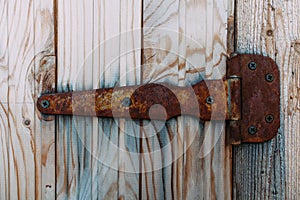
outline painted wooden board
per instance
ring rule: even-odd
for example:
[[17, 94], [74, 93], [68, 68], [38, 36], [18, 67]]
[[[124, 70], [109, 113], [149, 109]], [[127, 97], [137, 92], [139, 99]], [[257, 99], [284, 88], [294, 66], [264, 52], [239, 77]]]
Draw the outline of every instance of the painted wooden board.
[[281, 118], [282, 124], [277, 137], [271, 141], [264, 144], [258, 144], [244, 145], [234, 148], [233, 159], [234, 157], [233, 184], [234, 188], [233, 195], [235, 199], [299, 199], [300, 195], [299, 190], [299, 153], [299, 88], [299, 52], [299, 13], [300, 5], [298, 1], [258, 1], [238, 1], [236, 11], [237, 28], [236, 33], [236, 51], [240, 53], [253, 53], [267, 55], [275, 59], [280, 68], [281, 74], [282, 114]]
[[[202, 79], [223, 78], [226, 69], [227, 41], [227, 18], [231, 15], [232, 1], [159, 1], [145, 0], [144, 5], [143, 23], [144, 29], [144, 53], [143, 82], [167, 82], [181, 86], [194, 84]], [[152, 122], [152, 128], [147, 121], [143, 133], [144, 138], [142, 144], [142, 170], [146, 170], [142, 177], [142, 197], [146, 199], [231, 199], [231, 174], [230, 147], [225, 146], [224, 123], [218, 123], [214, 122], [202, 124], [198, 120], [187, 117], [169, 120], [164, 127], [161, 123]]]
[[[131, 85], [139, 83], [140, 75], [140, 63], [141, 57], [140, 53], [141, 35], [131, 30], [141, 28], [141, 1], [99, 1], [58, 1], [58, 66], [57, 70], [59, 91], [82, 90], [95, 88], [112, 87], [119, 85]], [[127, 132], [139, 135], [139, 129], [132, 128], [133, 122], [121, 120], [74, 117], [58, 117], [56, 160], [57, 166], [57, 199], [69, 198], [88, 199], [96, 199], [139, 198], [139, 160], [126, 152], [129, 150], [134, 152], [138, 151], [139, 139], [129, 136]]]
[[[45, 162], [42, 166], [42, 145], [47, 145], [54, 142], [53, 136], [54, 132], [50, 131], [50, 137], [42, 137], [46, 129], [41, 122], [34, 103], [37, 96], [43, 89], [44, 75], [48, 69], [46, 65], [50, 66], [54, 64], [48, 57], [53, 56], [53, 46], [54, 42], [53, 35], [53, 5], [51, 1], [44, 5], [40, 0], [17, 1], [3, 1], [1, 3], [1, 66], [0, 84], [1, 90], [1, 136], [1, 160], [0, 199], [39, 199], [46, 198], [45, 193], [45, 187], [42, 187], [42, 178], [47, 183], [55, 174], [55, 170], [50, 171], [45, 169], [55, 164]], [[43, 172], [48, 174], [42, 177]], [[54, 183], [53, 178], [50, 182]], [[54, 155], [53, 149], [51, 154]]]

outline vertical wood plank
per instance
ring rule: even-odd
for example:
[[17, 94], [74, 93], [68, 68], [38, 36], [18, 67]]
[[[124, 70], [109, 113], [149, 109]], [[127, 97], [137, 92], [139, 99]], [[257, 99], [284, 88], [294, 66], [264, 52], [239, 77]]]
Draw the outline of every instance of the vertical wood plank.
[[[93, 85], [93, 67], [90, 62], [85, 62], [89, 55], [93, 49], [93, 1], [57, 1], [57, 12], [58, 24], [57, 31], [57, 65], [58, 91], [67, 91], [92, 89]], [[63, 199], [67, 198], [76, 199], [82, 199], [91, 198], [92, 187], [91, 170], [92, 156], [90, 152], [93, 132], [92, 119], [79, 117], [58, 117], [56, 134], [57, 148], [56, 146], [57, 180], [56, 184], [57, 190], [57, 199]]]
[[[35, 65], [34, 69], [35, 71], [33, 80], [35, 80], [33, 85], [36, 99], [41, 93], [55, 92], [56, 76], [56, 65], [55, 61], [56, 59], [54, 41], [55, 43], [54, 24], [54, 1], [48, 1], [36, 0], [34, 3], [34, 16], [35, 20], [34, 29], [35, 39], [34, 43], [35, 49]], [[35, 181], [36, 188], [36, 199], [55, 199], [55, 126], [54, 117], [42, 117], [36, 109], [35, 120], [35, 138], [36, 154], [35, 158], [36, 166], [35, 164], [36, 182]]]
[[1, 90], [0, 99], [0, 164], [1, 162], [0, 169], [0, 199], [7, 199], [9, 195], [9, 166], [8, 162], [9, 152], [8, 145], [9, 147], [8, 138], [8, 97], [8, 50], [7, 46], [8, 32], [7, 27], [8, 29], [8, 19], [7, 12], [8, 6], [7, 8], [8, 2], [5, 0], [1, 0], [0, 3], [1, 12], [0, 25], [0, 29], [2, 32], [0, 35], [0, 92]]
[[[144, 50], [144, 56], [143, 81], [169, 82], [176, 85], [194, 84], [204, 78], [221, 78], [225, 75], [226, 66], [227, 42], [227, 19], [232, 10], [227, 8], [233, 3], [229, 1], [150, 1], [144, 1]], [[157, 150], [161, 151], [161, 155], [145, 155], [142, 159], [142, 169], [149, 171], [142, 176], [142, 197], [156, 199], [164, 198], [187, 199], [209, 199], [214, 198], [231, 199], [230, 147], [225, 146], [224, 123], [210, 123], [200, 124], [198, 120], [187, 117], [181, 117], [166, 123], [165, 127], [159, 131], [149, 127], [143, 131], [144, 137], [142, 147], [143, 153]], [[159, 170], [154, 171], [156, 166], [162, 166]], [[167, 166], [163, 165], [169, 162]]]
[[[54, 39], [53, 6], [52, 1], [41, 5], [41, 2], [35, 1], [35, 27], [34, 34], [39, 37], [35, 42], [36, 60], [34, 64], [35, 66], [34, 82], [33, 86], [35, 90], [35, 97], [39, 96], [41, 93], [54, 91], [55, 87], [55, 66], [54, 43]], [[55, 118], [49, 118], [47, 122], [43, 120], [40, 114], [37, 112], [35, 116], [35, 132], [36, 158], [35, 156], [36, 164], [35, 168], [36, 176], [36, 183], [34, 183], [40, 187], [36, 191], [36, 198], [43, 199], [54, 199], [55, 195], [55, 160], [54, 158], [55, 154], [54, 143], [55, 141], [54, 136], [55, 134], [54, 129], [55, 125], [53, 119]], [[44, 41], [44, 46], [40, 46], [40, 41]]]
[[[16, 1], [1, 1], [2, 6], [1, 29], [3, 31], [1, 35], [1, 51], [1, 110], [1, 154], [2, 159], [3, 178], [1, 176], [1, 196], [5, 199], [24, 199], [43, 198], [42, 193], [42, 167], [41, 163], [42, 139], [41, 135], [44, 131], [44, 128], [39, 128], [40, 117], [35, 108], [35, 100], [42, 90], [44, 85], [44, 79], [45, 65], [42, 64], [47, 56], [53, 56], [53, 30], [52, 11], [53, 9], [51, 1], [40, 6], [39, 1], [29, 0], [20, 2]], [[45, 176], [54, 176], [54, 171], [44, 171]], [[48, 138], [43, 138], [44, 145], [49, 142]], [[43, 28], [41, 29], [37, 26], [43, 21]], [[2, 184], [4, 178], [5, 185]], [[41, 11], [44, 14], [40, 15]]]
[[[130, 0], [128, 1], [122, 1], [120, 7], [120, 82], [120, 86], [131, 85], [137, 85], [141, 83], [141, 50], [142, 34], [141, 30], [142, 16], [142, 0]], [[140, 182], [140, 133], [139, 120], [123, 119], [119, 119], [119, 126], [120, 130], [119, 135], [119, 159], [118, 163], [119, 179], [118, 185], [119, 189], [119, 198], [124, 199], [140, 199], [140, 190], [139, 186]]]
[[[143, 121], [142, 137], [143, 136], [141, 149], [142, 171], [143, 169], [141, 190], [143, 199], [181, 199], [182, 178], [179, 174], [182, 168], [182, 159], [178, 155], [182, 150], [182, 139], [180, 134], [177, 134], [177, 120], [171, 118], [167, 123], [154, 121]], [[143, 25], [144, 29], [143, 60], [142, 79], [143, 83], [154, 82], [168, 82], [178, 86], [178, 41], [179, 37], [178, 32], [178, 17], [179, 1], [159, 1], [145, 0], [143, 7]]]
[[[131, 31], [127, 34], [121, 33], [141, 27], [141, 2], [125, 1], [94, 1], [77, 1], [70, 1], [58, 2], [58, 86], [62, 86], [59, 91], [78, 90], [83, 90], [102, 87], [113, 87], [117, 84], [126, 85], [133, 85], [139, 83], [140, 47], [141, 34], [134, 35]], [[95, 199], [139, 198], [139, 193], [139, 163], [138, 159], [131, 158], [129, 154], [119, 151], [119, 144], [126, 152], [130, 147], [132, 151], [137, 151], [138, 139], [126, 136], [126, 129], [131, 129], [133, 122], [110, 119], [105, 119], [74, 117], [59, 117], [57, 133], [57, 199], [71, 198], [82, 199], [88, 198]], [[132, 169], [137, 170], [136, 174], [126, 173]]]
[[[5, 0], [1, 0], [0, 3], [1, 12], [0, 25], [1, 32], [0, 39], [1, 43], [0, 50], [0, 90], [1, 88], [0, 102], [3, 104], [7, 104], [8, 100], [8, 46], [7, 48], [8, 42], [7, 44], [8, 36], [8, 12], [7, 14], [8, 8], [8, 2]], [[3, 134], [5, 133], [4, 131]]]
[[[94, 1], [94, 39], [96, 51], [93, 53], [95, 62], [94, 70], [97, 72], [96, 83], [100, 88], [109, 87], [113, 87], [119, 80], [119, 58], [120, 52], [119, 48], [120, 18], [120, 1]], [[93, 167], [96, 170], [93, 175], [94, 177], [93, 185], [97, 187], [96, 198], [101, 199], [117, 199], [119, 194], [118, 191], [118, 152], [117, 148], [119, 143], [118, 126], [113, 119], [98, 119], [98, 134], [97, 143], [95, 143], [95, 157], [97, 161]], [[113, 60], [117, 62], [112, 64]]]
[[3, 199], [8, 199], [9, 195], [9, 175], [8, 160], [9, 155], [8, 146], [9, 146], [8, 142], [8, 138], [7, 134], [8, 130], [7, 121], [8, 123], [7, 103], [1, 103], [0, 112], [0, 120], [1, 118], [0, 127], [1, 134], [0, 137], [0, 151], [1, 155], [0, 160], [1, 164], [0, 169], [1, 174], [0, 175], [0, 198]]
[[[300, 82], [300, 72], [299, 68], [300, 60], [300, 20], [299, 16], [300, 10], [300, 1], [275, 1], [271, 5], [275, 15], [275, 28], [273, 38], [274, 36], [276, 51], [277, 53], [275, 57], [281, 71], [281, 81], [282, 85], [281, 89], [282, 99], [282, 127], [280, 131], [283, 131], [285, 142], [285, 179], [285, 199], [299, 199], [300, 195], [300, 135], [300, 128], [299, 124], [300, 120], [300, 98], [299, 94]], [[279, 171], [276, 172], [276, 177], [278, 177]], [[278, 157], [275, 162], [279, 160]]]
[[[277, 1], [266, 1], [237, 1], [237, 28], [236, 32], [237, 44], [237, 52], [242, 53], [251, 53], [267, 55], [274, 58], [281, 70], [282, 96], [282, 104], [283, 112], [281, 117], [282, 123], [277, 137], [269, 142], [262, 144], [258, 144], [244, 145], [234, 148], [233, 158], [234, 172], [233, 170], [234, 180], [234, 190], [233, 194], [235, 199], [241, 199], [245, 198], [256, 199], [283, 199], [286, 197], [285, 188], [285, 184], [290, 185], [290, 182], [286, 182], [285, 177], [285, 168], [290, 169], [297, 165], [297, 161], [290, 163], [286, 166], [284, 157], [285, 153], [285, 148], [284, 141], [286, 136], [286, 148], [295, 147], [288, 142], [291, 134], [295, 142], [294, 133], [290, 128], [295, 125], [290, 120], [290, 116], [295, 116], [297, 118], [297, 111], [295, 110], [292, 115], [288, 115], [287, 108], [291, 100], [289, 98], [289, 88], [296, 87], [293, 81], [290, 77], [294, 64], [299, 61], [292, 45], [294, 40], [299, 37], [297, 27], [298, 12], [294, 12], [294, 8], [299, 9], [299, 4], [295, 1], [288, 2], [279, 0]], [[291, 175], [287, 170], [287, 180], [291, 180], [291, 177], [295, 177], [295, 172]], [[296, 199], [293, 187], [292, 192], [288, 190], [287, 193], [290, 193]]]
[[8, 53], [8, 69], [9, 73], [8, 84], [8, 98], [9, 102], [8, 107], [8, 121], [9, 129], [8, 133], [9, 151], [9, 181], [8, 185], [9, 189], [9, 198], [13, 199], [28, 198], [34, 198], [35, 194], [35, 185], [29, 183], [35, 183], [35, 170], [34, 153], [35, 149], [34, 144], [34, 129], [23, 126], [23, 121], [26, 119], [33, 121], [34, 115], [34, 107], [33, 100], [31, 97], [31, 91], [27, 89], [30, 84], [28, 80], [29, 73], [34, 70], [32, 60], [34, 57], [34, 36], [33, 1], [8, 1]]

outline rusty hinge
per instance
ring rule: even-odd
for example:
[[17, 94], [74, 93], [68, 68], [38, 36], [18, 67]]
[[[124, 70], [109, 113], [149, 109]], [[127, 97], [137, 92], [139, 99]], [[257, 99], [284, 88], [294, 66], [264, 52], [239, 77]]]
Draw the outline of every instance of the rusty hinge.
[[180, 115], [187, 115], [198, 117], [203, 121], [216, 120], [227, 120], [228, 141], [233, 144], [237, 144], [243, 142], [263, 142], [273, 138], [277, 134], [280, 123], [280, 83], [278, 67], [272, 59], [258, 55], [250, 55], [242, 54], [231, 58], [227, 63], [227, 75], [225, 80], [206, 80], [190, 87], [178, 87], [163, 83], [156, 84], [154, 83], [138, 86], [132, 86], [109, 88], [93, 90], [50, 94], [45, 94], [38, 98], [37, 105], [38, 109], [44, 114], [57, 115], [74, 115], [123, 118], [167, 120]]

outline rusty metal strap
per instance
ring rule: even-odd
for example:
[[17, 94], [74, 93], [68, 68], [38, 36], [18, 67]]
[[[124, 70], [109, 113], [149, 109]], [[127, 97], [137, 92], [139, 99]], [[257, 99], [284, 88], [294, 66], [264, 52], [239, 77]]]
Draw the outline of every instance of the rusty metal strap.
[[[202, 81], [195, 85], [190, 87], [178, 87], [166, 84], [150, 84], [139, 86], [118, 87], [93, 90], [62, 93], [49, 94], [41, 96], [38, 100], [37, 106], [40, 111], [45, 114], [58, 115], [76, 115], [87, 116], [110, 117], [122, 118], [166, 120], [181, 115], [187, 115], [197, 117], [204, 121], [213, 120], [231, 120], [240, 118], [240, 109], [237, 105], [236, 99], [229, 97], [239, 93], [240, 88], [239, 79], [234, 79], [230, 80], [214, 80]], [[233, 99], [236, 101], [228, 101]]]
[[275, 136], [279, 127], [279, 103], [280, 99], [279, 88], [279, 75], [278, 68], [273, 60], [269, 58], [257, 55], [238, 55], [227, 62], [227, 80], [204, 80], [193, 86], [178, 87], [164, 83], [154, 83], [138, 86], [132, 86], [109, 88], [86, 91], [81, 91], [41, 95], [37, 102], [37, 107], [43, 114], [56, 115], [74, 115], [106, 117], [165, 120], [182, 115], [197, 117], [204, 121], [215, 120], [228, 120], [229, 139], [230, 143], [253, 142], [260, 142], [268, 140]]

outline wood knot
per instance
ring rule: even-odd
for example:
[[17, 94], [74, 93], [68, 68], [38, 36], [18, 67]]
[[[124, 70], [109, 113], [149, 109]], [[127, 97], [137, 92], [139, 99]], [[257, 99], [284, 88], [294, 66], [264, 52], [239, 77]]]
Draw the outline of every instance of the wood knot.
[[293, 46], [294, 46], [295, 51], [300, 54], [300, 40], [296, 40], [298, 41], [295, 41]]

